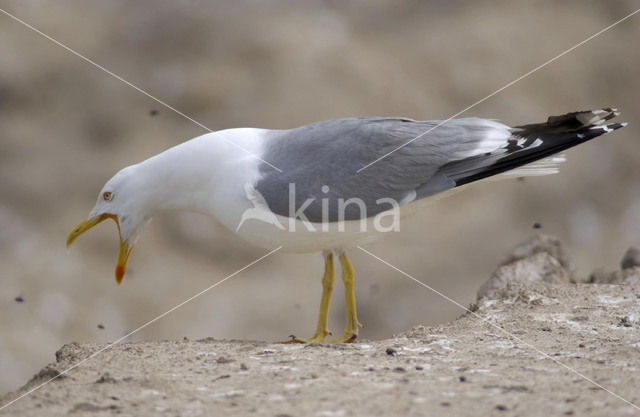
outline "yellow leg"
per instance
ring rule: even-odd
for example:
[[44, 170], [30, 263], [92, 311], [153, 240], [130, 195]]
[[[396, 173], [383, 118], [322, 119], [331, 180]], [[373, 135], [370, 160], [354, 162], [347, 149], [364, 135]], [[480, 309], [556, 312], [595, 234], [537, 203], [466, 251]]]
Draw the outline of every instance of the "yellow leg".
[[322, 280], [322, 286], [323, 290], [321, 300], [316, 331], [312, 337], [303, 339], [293, 336], [291, 340], [280, 343], [326, 343], [326, 337], [331, 334], [328, 329], [328, 316], [335, 275], [334, 261], [332, 252], [325, 252], [325, 271]]
[[325, 255], [325, 271], [322, 280], [322, 286], [323, 290], [321, 300], [316, 331], [310, 339], [304, 340], [308, 343], [324, 343], [326, 336], [331, 334], [328, 328], [328, 317], [330, 304], [335, 276], [335, 271], [334, 267], [333, 254], [330, 252]]
[[341, 253], [340, 260], [342, 271], [342, 277], [345, 289], [346, 326], [343, 335], [330, 341], [330, 343], [347, 343], [355, 341], [358, 335], [359, 328], [362, 327], [357, 318], [354, 282], [354, 271], [350, 262], [345, 253]]

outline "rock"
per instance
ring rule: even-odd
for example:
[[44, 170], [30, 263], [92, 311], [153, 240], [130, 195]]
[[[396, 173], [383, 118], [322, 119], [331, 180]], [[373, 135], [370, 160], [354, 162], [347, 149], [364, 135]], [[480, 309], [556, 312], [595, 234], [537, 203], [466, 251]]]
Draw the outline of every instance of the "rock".
[[512, 282], [518, 282], [529, 283], [539, 281], [551, 283], [566, 283], [570, 282], [570, 276], [557, 259], [545, 252], [540, 252], [530, 257], [513, 262], [499, 267], [490, 279], [483, 284], [478, 291], [477, 295], [478, 299], [485, 297], [490, 297], [498, 291], [502, 289]]
[[60, 370], [56, 368], [53, 364], [48, 364], [36, 374], [27, 382], [26, 387], [31, 387], [40, 385], [40, 384], [63, 379], [63, 378], [67, 378], [66, 375], [62, 374]]
[[591, 274], [587, 283], [600, 284], [611, 284], [632, 285], [636, 285], [640, 284], [640, 265], [635, 267], [627, 268], [620, 271], [615, 271], [602, 267], [595, 269]]
[[598, 267], [591, 273], [587, 282], [595, 284], [608, 284], [617, 283], [620, 279], [620, 271], [612, 270], [605, 267]]
[[531, 283], [535, 282], [562, 283], [572, 282], [573, 268], [567, 254], [559, 239], [555, 237], [538, 233], [518, 244], [502, 262], [497, 270], [492, 274], [491, 278], [482, 285], [477, 293], [478, 300], [483, 297], [492, 298], [501, 298], [499, 291], [505, 288], [511, 283]]
[[500, 265], [506, 265], [522, 259], [528, 258], [540, 252], [544, 252], [556, 259], [567, 272], [572, 272], [573, 268], [566, 252], [558, 237], [537, 233], [526, 240], [518, 244]]
[[68, 363], [72, 363], [82, 358], [83, 348], [76, 342], [72, 342], [62, 346], [59, 350], [55, 352], [56, 361], [59, 363], [63, 362]]
[[611, 270], [604, 267], [596, 268], [591, 274], [588, 281], [589, 283], [600, 284], [623, 284], [627, 285], [640, 284], [640, 248], [636, 247], [630, 247], [624, 255], [621, 261], [621, 266], [622, 270]]
[[630, 247], [626, 252], [621, 261], [621, 266], [622, 270], [636, 267], [640, 267], [640, 247]]
[[620, 282], [621, 284], [630, 285], [640, 285], [640, 265], [635, 267], [629, 268], [624, 269], [621, 273], [622, 276]]

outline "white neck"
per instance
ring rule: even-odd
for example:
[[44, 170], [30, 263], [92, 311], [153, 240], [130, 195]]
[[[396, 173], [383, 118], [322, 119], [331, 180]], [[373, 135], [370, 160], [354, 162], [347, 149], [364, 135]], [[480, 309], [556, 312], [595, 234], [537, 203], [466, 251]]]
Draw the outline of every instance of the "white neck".
[[247, 128], [218, 131], [200, 136], [178, 145], [142, 162], [136, 166], [142, 180], [141, 192], [150, 191], [148, 195], [154, 200], [149, 202], [149, 217], [158, 211], [175, 210], [193, 211], [213, 216], [221, 200], [243, 188], [244, 183], [255, 181], [259, 175], [258, 170], [259, 160], [252, 155], [260, 155], [262, 150], [262, 134], [264, 130]]

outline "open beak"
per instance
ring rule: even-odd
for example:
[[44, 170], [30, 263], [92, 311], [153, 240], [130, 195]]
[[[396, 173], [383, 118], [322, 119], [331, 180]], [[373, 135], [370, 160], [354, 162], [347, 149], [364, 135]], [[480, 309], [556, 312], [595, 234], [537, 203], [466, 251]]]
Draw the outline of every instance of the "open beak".
[[129, 245], [128, 239], [123, 241], [121, 235], [119, 222], [116, 215], [106, 213], [94, 217], [90, 219], [85, 219], [72, 229], [67, 238], [66, 244], [68, 248], [74, 241], [80, 235], [108, 218], [113, 219], [117, 225], [119, 237], [119, 247], [116, 267], [115, 270], [115, 278], [117, 283], [120, 284], [126, 272], [126, 264], [133, 249], [133, 245]]

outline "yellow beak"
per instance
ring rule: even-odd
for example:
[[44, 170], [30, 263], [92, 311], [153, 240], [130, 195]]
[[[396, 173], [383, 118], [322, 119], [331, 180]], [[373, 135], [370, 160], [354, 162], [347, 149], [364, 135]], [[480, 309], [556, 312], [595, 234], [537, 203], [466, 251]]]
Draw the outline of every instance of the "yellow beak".
[[133, 249], [133, 245], [129, 245], [128, 239], [123, 241], [121, 235], [119, 222], [116, 215], [105, 213], [90, 219], [85, 219], [72, 229], [67, 238], [66, 244], [68, 248], [75, 240], [78, 236], [105, 220], [105, 219], [110, 218], [114, 220], [117, 226], [120, 240], [115, 274], [116, 283], [120, 284], [126, 272], [126, 264]]

